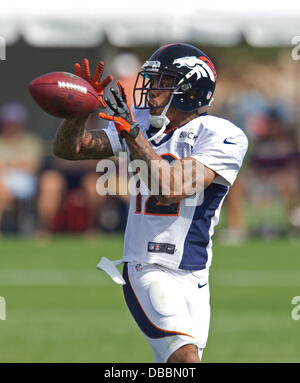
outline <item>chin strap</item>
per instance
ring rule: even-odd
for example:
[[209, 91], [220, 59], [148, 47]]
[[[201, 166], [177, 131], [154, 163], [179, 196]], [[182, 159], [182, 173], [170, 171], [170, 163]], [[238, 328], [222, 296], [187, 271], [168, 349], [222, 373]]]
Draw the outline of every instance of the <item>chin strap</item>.
[[167, 126], [170, 122], [170, 121], [166, 115], [167, 112], [173, 99], [173, 96], [175, 95], [172, 94], [168, 103], [165, 107], [161, 115], [157, 116], [150, 116], [150, 124], [155, 128], [159, 129], [159, 131], [150, 138], [148, 140], [149, 142], [154, 140], [165, 131]]

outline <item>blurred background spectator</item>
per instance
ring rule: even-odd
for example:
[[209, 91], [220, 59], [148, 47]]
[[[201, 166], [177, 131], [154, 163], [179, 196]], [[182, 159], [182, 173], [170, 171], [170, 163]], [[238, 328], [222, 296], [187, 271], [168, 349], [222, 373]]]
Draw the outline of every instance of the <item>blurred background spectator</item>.
[[[38, 226], [38, 232], [42, 235], [52, 232], [81, 232], [94, 230], [97, 226], [97, 213], [100, 200], [97, 195], [95, 186], [98, 175], [95, 171], [96, 167], [97, 161], [68, 161], [57, 158], [51, 152], [51, 144], [49, 141], [49, 154], [45, 156], [40, 171], [39, 193], [37, 202], [38, 206], [38, 215], [39, 219]], [[89, 123], [89, 128], [95, 128], [96, 116], [91, 116]]]
[[[296, 128], [294, 124], [290, 121], [287, 114], [284, 114], [284, 109], [274, 105], [267, 109], [265, 114], [256, 130], [254, 137], [252, 139], [252, 146], [249, 156], [249, 170], [247, 188], [249, 192], [249, 199], [255, 206], [259, 210], [268, 214], [261, 221], [256, 229], [258, 234], [267, 235], [274, 235], [285, 234], [290, 230], [291, 222], [290, 218], [293, 209], [297, 207], [299, 191], [298, 187], [299, 153]], [[282, 210], [281, 224], [279, 224], [278, 209]]]
[[[57, 158], [50, 154], [49, 156], [45, 158], [40, 173], [40, 177], [38, 202], [39, 234], [48, 234], [52, 232], [60, 233], [67, 232], [83, 233], [81, 232], [91, 233], [103, 231], [124, 231], [126, 222], [128, 205], [128, 201], [121, 196], [115, 195], [98, 195], [96, 188], [97, 179], [102, 175], [96, 172], [96, 168], [98, 161], [68, 161]], [[93, 129], [97, 128], [99, 118], [96, 113], [89, 118], [88, 129]]]
[[[37, 193], [38, 182], [37, 175], [42, 157], [43, 153], [42, 143], [36, 137], [29, 133], [27, 128], [28, 116], [28, 112], [23, 104], [16, 102], [3, 104], [0, 110], [0, 225], [4, 226], [5, 230], [13, 230], [24, 234], [32, 232], [34, 228], [34, 221], [35, 213], [33, 200]], [[6, 212], [6, 220], [2, 219]]]
[[298, 232], [300, 225], [296, 217], [297, 207], [299, 203], [299, 134], [296, 115], [292, 101], [287, 104], [285, 100], [273, 100], [263, 93], [256, 90], [246, 88], [237, 94], [237, 99], [225, 102], [220, 106], [220, 114], [230, 119], [245, 131], [249, 139], [249, 149], [241, 173], [231, 189], [225, 202], [227, 214], [226, 228], [221, 232], [221, 238], [228, 244], [238, 243], [242, 241], [248, 236], [274, 237]]

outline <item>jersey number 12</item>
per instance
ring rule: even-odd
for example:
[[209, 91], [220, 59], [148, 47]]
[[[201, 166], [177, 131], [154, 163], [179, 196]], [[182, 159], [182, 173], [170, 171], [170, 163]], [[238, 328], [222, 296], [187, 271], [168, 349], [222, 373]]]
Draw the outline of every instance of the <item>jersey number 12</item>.
[[[146, 198], [145, 204], [144, 215], [171, 216], [178, 216], [180, 206], [180, 202], [172, 203], [167, 205], [163, 205], [159, 203], [159, 202], [154, 195], [151, 195]], [[141, 214], [142, 210], [142, 196], [139, 192], [136, 197], [136, 207], [135, 214]], [[176, 159], [173, 155], [169, 154], [164, 154], [160, 156], [170, 162]], [[140, 180], [138, 180], [136, 185], [138, 189], [140, 186]]]

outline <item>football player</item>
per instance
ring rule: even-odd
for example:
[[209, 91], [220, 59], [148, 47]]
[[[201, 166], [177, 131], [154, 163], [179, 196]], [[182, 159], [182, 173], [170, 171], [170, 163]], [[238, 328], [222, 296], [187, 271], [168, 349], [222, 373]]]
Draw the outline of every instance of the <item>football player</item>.
[[[213, 98], [217, 77], [215, 68], [209, 57], [198, 48], [185, 43], [174, 43], [159, 48], [144, 64], [134, 86], [134, 114], [128, 104], [124, 88], [118, 82], [119, 90], [111, 88], [113, 99], [104, 98], [113, 114], [100, 113], [100, 117], [110, 121], [107, 130], [87, 131], [85, 126], [86, 118], [65, 120], [59, 128], [54, 147], [54, 153], [63, 158], [72, 160], [108, 158], [125, 150], [132, 160], [143, 160], [149, 173], [145, 176], [140, 172], [139, 186], [143, 183], [146, 187], [143, 192], [132, 194], [125, 236], [123, 259], [124, 297], [132, 315], [152, 349], [156, 362], [200, 362], [207, 340], [210, 320], [209, 281], [209, 269], [212, 258], [212, 236], [219, 217], [221, 207], [229, 188], [235, 180], [247, 150], [247, 138], [240, 129], [229, 121], [209, 115], [207, 110]], [[163, 174], [169, 174], [169, 181], [167, 186]], [[152, 193], [153, 185], [157, 186], [159, 193]], [[188, 203], [201, 196], [197, 203]]]

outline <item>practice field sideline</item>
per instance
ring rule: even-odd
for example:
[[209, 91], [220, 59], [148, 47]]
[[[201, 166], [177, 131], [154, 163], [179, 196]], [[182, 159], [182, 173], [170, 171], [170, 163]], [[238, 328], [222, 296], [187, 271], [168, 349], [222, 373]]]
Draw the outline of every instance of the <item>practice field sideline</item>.
[[[113, 283], [107, 275], [95, 268], [102, 255], [112, 259], [120, 259], [122, 252], [122, 236], [100, 236], [99, 238], [79, 237], [59, 237], [46, 241], [18, 239], [0, 239], [0, 296], [5, 297], [7, 309], [5, 321], [0, 321], [0, 362], [152, 362], [152, 352], [139, 332], [124, 303], [121, 287]], [[207, 348], [203, 356], [203, 362], [300, 362], [300, 346], [298, 340], [300, 322], [292, 319], [292, 298], [300, 295], [300, 242], [279, 240], [274, 242], [252, 241], [236, 247], [223, 246], [217, 242], [214, 247], [214, 255], [210, 281], [211, 287], [212, 320]]]

